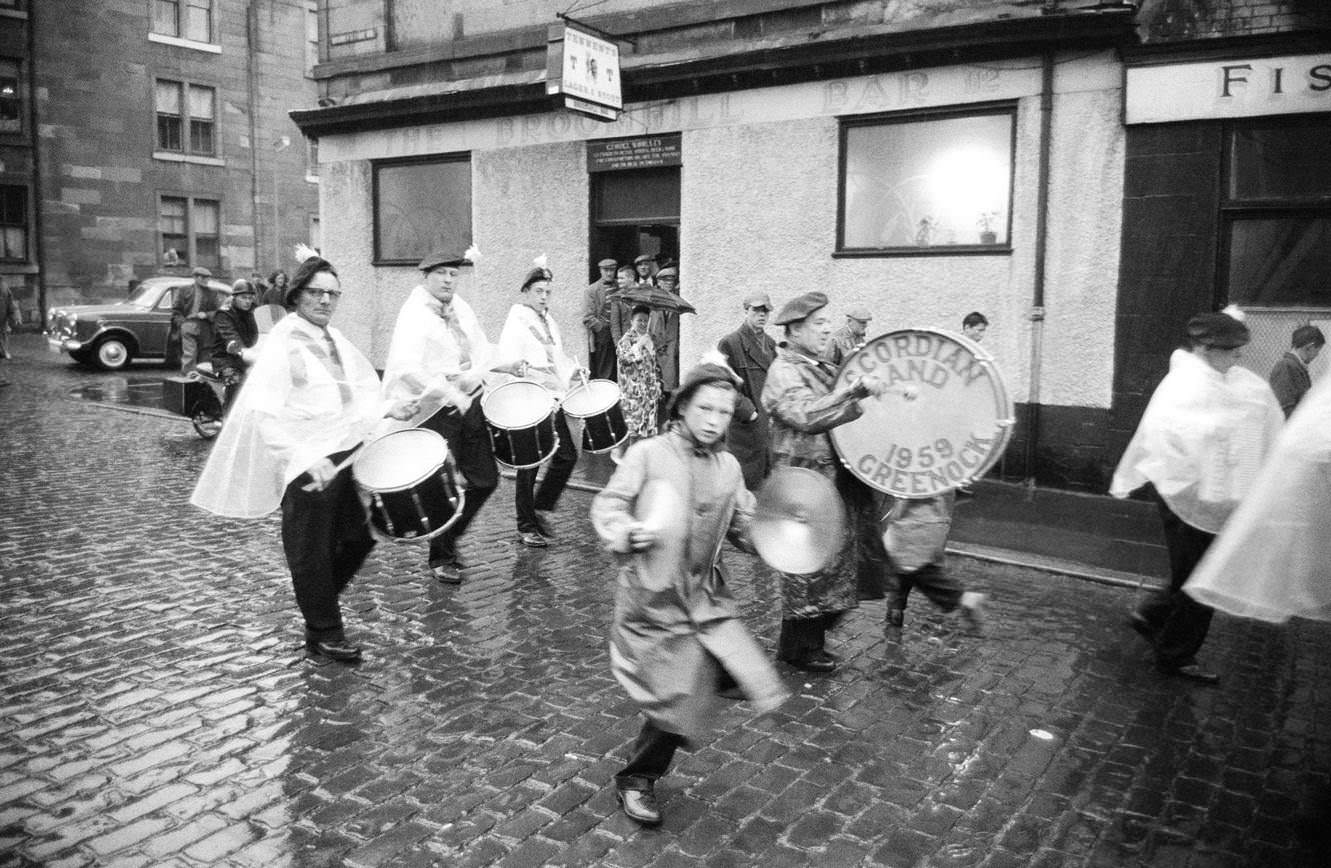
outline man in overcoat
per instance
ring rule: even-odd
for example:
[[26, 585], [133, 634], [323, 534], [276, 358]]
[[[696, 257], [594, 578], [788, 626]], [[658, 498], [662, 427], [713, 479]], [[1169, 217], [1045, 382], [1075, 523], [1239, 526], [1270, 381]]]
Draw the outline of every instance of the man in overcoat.
[[1297, 327], [1292, 335], [1291, 349], [1272, 367], [1268, 380], [1287, 419], [1311, 387], [1309, 367], [1319, 354], [1325, 343], [1325, 338], [1320, 329], [1309, 324]]
[[772, 308], [770, 298], [766, 292], [752, 292], [743, 299], [744, 322], [733, 332], [722, 338], [717, 345], [727, 364], [741, 379], [739, 393], [755, 406], [749, 418], [742, 418], [738, 411], [727, 432], [727, 445], [740, 463], [746, 487], [755, 492], [768, 475], [770, 467], [768, 418], [761, 401], [768, 370], [776, 356], [776, 341], [764, 331]]

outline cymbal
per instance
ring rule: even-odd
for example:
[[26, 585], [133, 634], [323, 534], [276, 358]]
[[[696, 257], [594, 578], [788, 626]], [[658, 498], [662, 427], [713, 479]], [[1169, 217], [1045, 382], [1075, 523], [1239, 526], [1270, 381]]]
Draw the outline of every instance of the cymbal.
[[777, 571], [799, 575], [817, 572], [828, 565], [842, 546], [846, 525], [844, 506], [831, 480], [810, 469], [784, 466], [775, 469], [758, 494], [754, 517], [750, 530], [750, 537], [761, 559]]

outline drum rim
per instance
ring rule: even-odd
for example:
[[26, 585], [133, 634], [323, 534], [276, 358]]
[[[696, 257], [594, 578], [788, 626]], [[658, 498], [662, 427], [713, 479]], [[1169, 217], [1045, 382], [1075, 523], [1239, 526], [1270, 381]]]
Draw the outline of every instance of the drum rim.
[[[452, 456], [445, 439], [436, 432], [421, 428], [409, 428], [391, 432], [375, 439], [363, 447], [353, 460], [351, 465], [353, 480], [358, 487], [368, 492], [383, 493], [395, 493], [413, 488], [452, 462]], [[362, 461], [367, 457], [367, 450], [379, 443], [401, 434], [427, 434], [437, 438], [443, 449], [443, 459], [410, 482], [395, 486], [374, 486], [362, 480], [357, 472], [358, 468], [363, 467]]]
[[924, 326], [893, 329], [869, 339], [845, 359], [834, 380], [834, 386], [841, 385], [843, 373], [849, 368], [852, 361], [867, 350], [870, 345], [890, 336], [905, 333], [929, 333], [953, 340], [972, 353], [977, 363], [992, 374], [986, 378], [998, 406], [1007, 410], [1006, 414], [996, 412], [995, 427], [998, 433], [993, 447], [969, 477], [956, 485], [926, 494], [900, 492], [882, 487], [864, 478], [842, 455], [841, 427], [830, 429], [829, 434], [835, 456], [842, 467], [859, 481], [875, 490], [900, 499], [915, 500], [932, 499], [981, 478], [1000, 460], [1010, 442], [1015, 424], [1015, 407], [994, 356], [979, 343], [959, 333], [944, 328]]
[[[589, 380], [571, 389], [565, 396], [561, 406], [566, 414], [575, 418], [584, 419], [599, 415], [608, 411], [617, 404], [622, 403], [622, 391], [616, 382], [603, 378]], [[589, 396], [593, 396], [592, 384], [605, 384], [614, 389], [614, 400], [597, 409], [586, 412], [579, 412], [568, 408], [568, 404], [575, 396], [585, 393]]]
[[[549, 389], [539, 383], [529, 380], [515, 380], [504, 384], [492, 390], [487, 390], [481, 399], [481, 406], [482, 414], [486, 423], [502, 430], [509, 431], [523, 430], [539, 425], [548, 418], [552, 417], [559, 407], [557, 398]], [[526, 424], [518, 425], [502, 424], [493, 420], [487, 410], [493, 397], [511, 386], [532, 387], [538, 389], [548, 397], [550, 404], [549, 409], [546, 414]]]

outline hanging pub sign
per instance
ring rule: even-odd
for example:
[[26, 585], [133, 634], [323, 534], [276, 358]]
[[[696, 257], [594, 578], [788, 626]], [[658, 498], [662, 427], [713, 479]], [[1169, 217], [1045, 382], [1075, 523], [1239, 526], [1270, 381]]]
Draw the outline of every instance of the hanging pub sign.
[[603, 120], [615, 121], [623, 109], [618, 44], [581, 27], [566, 21], [549, 26], [548, 38], [546, 91], [548, 95], [563, 95], [565, 108]]
[[666, 133], [657, 135], [587, 142], [587, 168], [589, 173], [675, 166], [681, 165], [681, 133]]

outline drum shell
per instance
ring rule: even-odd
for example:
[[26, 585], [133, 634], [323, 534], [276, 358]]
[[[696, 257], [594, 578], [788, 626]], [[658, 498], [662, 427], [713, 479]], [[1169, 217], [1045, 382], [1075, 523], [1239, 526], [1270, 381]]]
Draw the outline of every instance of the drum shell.
[[628, 438], [629, 430], [621, 407], [621, 393], [617, 384], [608, 380], [592, 380], [571, 390], [565, 398], [563, 409], [567, 416], [580, 419], [583, 423], [582, 450], [595, 454], [609, 451], [620, 445]]
[[[555, 428], [555, 398], [545, 387], [531, 381], [515, 380], [487, 393], [482, 400], [482, 410], [490, 435], [495, 458], [503, 465], [516, 469], [527, 469], [537, 467], [552, 457], [558, 446], [559, 441]], [[545, 416], [536, 417], [543, 411]]]
[[[417, 542], [430, 540], [447, 530], [460, 517], [465, 495], [458, 485], [452, 458], [442, 437], [426, 429], [405, 429], [381, 437], [364, 446], [352, 465], [353, 477], [359, 490], [367, 496], [370, 527], [378, 538], [399, 542]], [[385, 462], [400, 477], [393, 483], [374, 478], [383, 475]]]
[[889, 387], [886, 395], [861, 399], [862, 417], [831, 430], [831, 439], [842, 464], [857, 478], [876, 489], [899, 498], [924, 500], [969, 484], [989, 470], [1001, 456], [1011, 435], [1015, 412], [1000, 371], [986, 351], [965, 336], [938, 329], [904, 329], [874, 337], [847, 359], [836, 379], [836, 387], [847, 386], [864, 376], [876, 377]]

